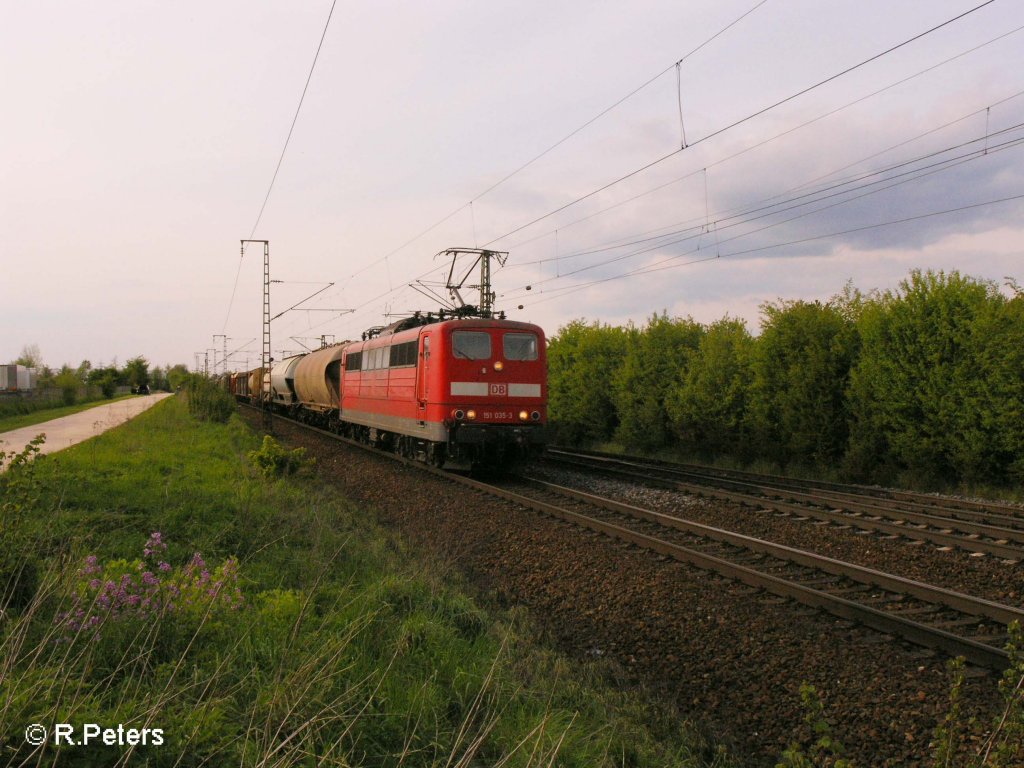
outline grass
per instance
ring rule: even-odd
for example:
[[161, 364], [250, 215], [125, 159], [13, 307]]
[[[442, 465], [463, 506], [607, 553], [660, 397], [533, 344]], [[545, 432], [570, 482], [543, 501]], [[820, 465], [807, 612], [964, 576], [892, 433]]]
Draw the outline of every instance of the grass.
[[[197, 766], [201, 765], [470, 766], [723, 766], [726, 759], [698, 743], [676, 715], [604, 684], [605, 669], [574, 664], [537, 644], [527, 618], [515, 611], [493, 616], [476, 604], [443, 569], [422, 558], [313, 476], [267, 479], [248, 459], [261, 442], [236, 416], [224, 424], [194, 421], [180, 398], [169, 398], [132, 421], [79, 446], [13, 469], [0, 478], [0, 588], [0, 749], [9, 764]], [[35, 748], [26, 744], [22, 731], [31, 723], [72, 723], [80, 735], [86, 722], [114, 728], [160, 729], [163, 744]]]
[[136, 395], [123, 395], [109, 399], [94, 400], [69, 406], [56, 404], [52, 407], [25, 414], [19, 414], [0, 418], [0, 433], [30, 426], [77, 413], [99, 406], [138, 396]]

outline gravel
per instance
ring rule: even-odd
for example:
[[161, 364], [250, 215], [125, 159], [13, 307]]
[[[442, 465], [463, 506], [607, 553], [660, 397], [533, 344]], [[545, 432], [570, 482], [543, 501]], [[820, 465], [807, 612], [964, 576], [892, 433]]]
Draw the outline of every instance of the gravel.
[[[485, 603], [524, 605], [560, 650], [581, 661], [601, 657], [618, 666], [618, 684], [643, 687], [652, 696], [671, 703], [728, 748], [741, 765], [770, 766], [791, 742], [809, 740], [799, 693], [801, 681], [816, 685], [836, 735], [857, 765], [929, 766], [929, 738], [947, 708], [949, 683], [944, 657], [731, 581], [580, 529], [320, 436], [276, 418], [276, 435], [287, 443], [306, 446], [318, 462], [318, 474], [425, 552], [448, 559], [467, 577]], [[577, 479], [599, 493], [613, 493], [643, 506], [672, 505], [694, 519], [768, 538], [789, 529], [785, 543], [810, 549], [827, 541], [829, 554], [882, 568], [901, 560], [904, 576], [937, 561], [956, 571], [944, 585], [960, 589], [975, 570], [991, 574], [988, 595], [1011, 591], [1010, 578], [993, 563], [964, 560], [956, 553], [934, 553], [869, 537], [843, 536], [832, 530], [674, 494], [589, 477]], [[999, 707], [995, 675], [969, 676], [963, 695], [964, 714], [989, 722]], [[567, 485], [571, 478], [559, 472], [558, 481]]]
[[973, 554], [964, 550], [944, 550], [930, 543], [859, 533], [855, 530], [817, 524], [812, 520], [799, 520], [767, 510], [759, 510], [726, 501], [705, 499], [680, 492], [652, 488], [624, 480], [602, 478], [594, 473], [569, 470], [539, 464], [531, 468], [531, 476], [704, 524], [814, 552], [890, 573], [1014, 606], [1024, 607], [1024, 562], [1010, 564], [997, 557]]

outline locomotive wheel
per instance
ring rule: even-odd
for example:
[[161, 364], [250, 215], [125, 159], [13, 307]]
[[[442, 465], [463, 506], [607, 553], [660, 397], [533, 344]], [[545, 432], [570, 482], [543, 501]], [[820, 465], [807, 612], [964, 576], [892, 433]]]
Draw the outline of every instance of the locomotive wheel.
[[442, 468], [445, 461], [445, 447], [441, 444], [432, 444], [430, 451], [430, 464], [438, 468]]

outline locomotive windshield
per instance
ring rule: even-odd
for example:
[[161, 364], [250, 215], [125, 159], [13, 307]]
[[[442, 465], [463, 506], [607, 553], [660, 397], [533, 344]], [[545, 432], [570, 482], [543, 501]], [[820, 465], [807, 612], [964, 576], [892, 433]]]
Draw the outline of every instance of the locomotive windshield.
[[468, 331], [453, 331], [452, 336], [452, 352], [454, 357], [462, 359], [477, 360], [491, 359], [491, 336], [488, 332]]
[[538, 355], [536, 334], [531, 333], [505, 333], [503, 339], [504, 359], [528, 361], [536, 360]]

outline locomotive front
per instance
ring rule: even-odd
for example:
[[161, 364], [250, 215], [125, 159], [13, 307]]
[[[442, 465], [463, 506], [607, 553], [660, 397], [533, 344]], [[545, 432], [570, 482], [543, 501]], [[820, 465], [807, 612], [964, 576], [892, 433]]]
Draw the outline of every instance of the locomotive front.
[[424, 333], [422, 373], [426, 380], [424, 391], [428, 418], [442, 422], [447, 431], [446, 457], [450, 463], [477, 466], [504, 466], [513, 461], [538, 455], [546, 442], [547, 408], [546, 344], [543, 330], [535, 325], [505, 320], [461, 319], [440, 323]]

